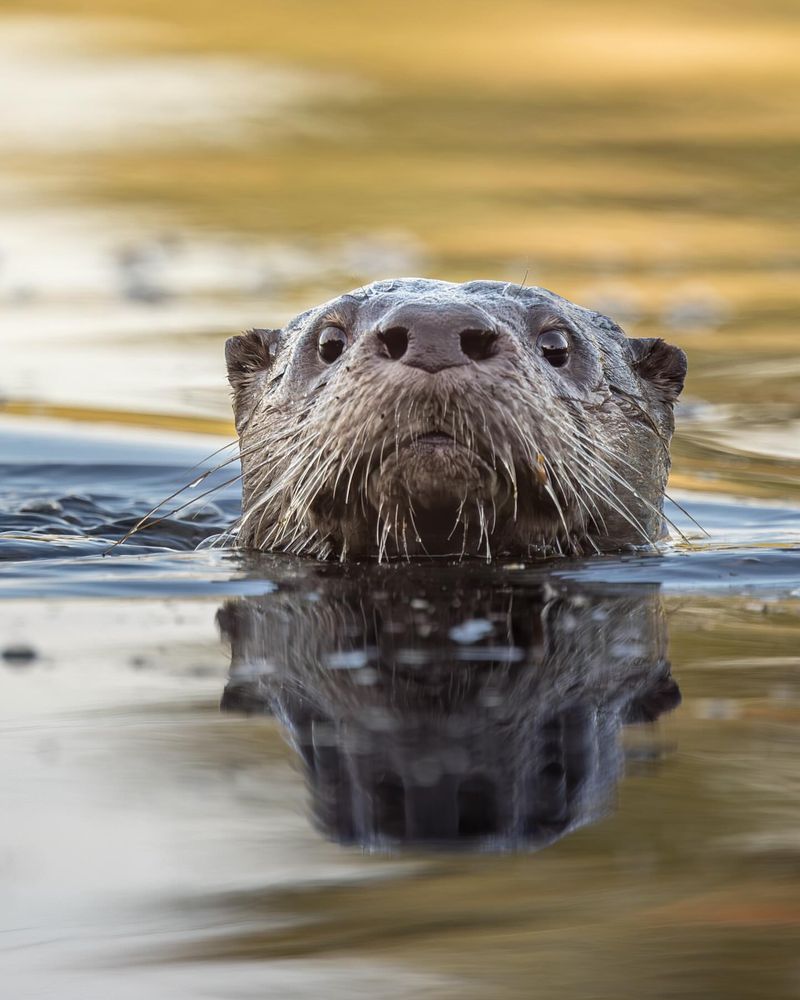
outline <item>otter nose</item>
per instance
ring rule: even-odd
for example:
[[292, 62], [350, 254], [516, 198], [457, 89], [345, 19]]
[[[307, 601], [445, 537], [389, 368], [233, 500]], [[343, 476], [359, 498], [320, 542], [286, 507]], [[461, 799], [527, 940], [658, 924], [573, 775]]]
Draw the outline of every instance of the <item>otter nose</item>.
[[375, 334], [385, 355], [406, 365], [432, 373], [486, 359], [491, 355], [497, 335], [488, 316], [480, 310], [466, 305], [443, 306], [432, 303], [420, 303], [401, 306], [386, 316]]

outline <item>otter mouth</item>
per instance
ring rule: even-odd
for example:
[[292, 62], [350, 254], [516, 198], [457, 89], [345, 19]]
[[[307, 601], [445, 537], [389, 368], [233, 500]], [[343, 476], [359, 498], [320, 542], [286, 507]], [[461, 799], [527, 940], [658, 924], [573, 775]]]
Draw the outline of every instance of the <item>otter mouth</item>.
[[435, 449], [456, 446], [455, 439], [450, 435], [441, 431], [433, 431], [417, 436], [410, 441], [412, 447], [423, 449]]
[[410, 558], [431, 556], [462, 559], [467, 554], [489, 559], [512, 546], [519, 523], [530, 533], [532, 525], [541, 540], [555, 536], [560, 525], [558, 504], [548, 489], [543, 455], [536, 454], [537, 462], [517, 460], [512, 442], [503, 441], [501, 451], [495, 451], [495, 441], [478, 427], [426, 422], [365, 442], [351, 465], [349, 476], [339, 475], [330, 494], [321, 492], [311, 509], [322, 532], [342, 531], [343, 549], [351, 555], [377, 550], [379, 559]]
[[368, 480], [368, 497], [379, 517], [407, 524], [407, 536], [421, 546], [425, 553], [441, 555], [456, 553], [474, 535], [487, 532], [489, 523], [493, 522], [505, 495], [500, 478], [490, 461], [443, 430], [437, 429], [405, 437], [372, 471]]

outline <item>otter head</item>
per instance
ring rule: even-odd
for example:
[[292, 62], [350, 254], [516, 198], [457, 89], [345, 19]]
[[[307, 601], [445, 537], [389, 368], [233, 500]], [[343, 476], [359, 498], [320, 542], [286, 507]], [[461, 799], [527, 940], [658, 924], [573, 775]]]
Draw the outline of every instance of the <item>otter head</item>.
[[544, 290], [488, 281], [454, 284], [421, 278], [377, 282], [301, 314], [281, 330], [254, 330], [230, 340], [225, 347], [243, 470], [243, 513], [237, 532], [238, 545], [343, 558], [442, 555], [527, 555], [605, 551], [651, 542], [663, 533], [662, 501], [668, 473], [674, 402], [682, 388], [687, 366], [684, 353], [658, 339], [630, 339], [609, 319]]

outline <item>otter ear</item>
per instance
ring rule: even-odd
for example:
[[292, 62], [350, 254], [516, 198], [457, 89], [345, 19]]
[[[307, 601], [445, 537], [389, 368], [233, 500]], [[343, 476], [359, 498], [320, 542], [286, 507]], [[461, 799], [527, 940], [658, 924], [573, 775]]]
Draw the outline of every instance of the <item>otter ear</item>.
[[687, 371], [687, 359], [685, 353], [679, 348], [668, 344], [660, 338], [628, 339], [628, 343], [633, 359], [633, 368], [637, 375], [650, 383], [666, 402], [674, 402], [682, 391]]
[[269, 369], [277, 353], [282, 333], [282, 330], [253, 329], [227, 340], [225, 347], [225, 355], [227, 367], [228, 379], [232, 388], [238, 390], [256, 375]]

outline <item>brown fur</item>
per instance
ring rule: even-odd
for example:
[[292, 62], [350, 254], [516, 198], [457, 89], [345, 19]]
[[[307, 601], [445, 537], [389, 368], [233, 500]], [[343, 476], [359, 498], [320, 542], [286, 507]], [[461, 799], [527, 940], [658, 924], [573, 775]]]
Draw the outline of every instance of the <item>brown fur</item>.
[[[608, 551], [651, 542], [664, 534], [662, 503], [668, 473], [673, 403], [682, 388], [687, 364], [683, 352], [658, 340], [629, 340], [614, 322], [544, 290], [483, 281], [460, 285], [417, 279], [377, 283], [302, 314], [282, 330], [257, 330], [228, 342], [227, 358], [243, 464], [243, 515], [235, 537], [240, 546], [343, 558], [436, 555], [533, 555]], [[487, 318], [493, 336], [489, 356], [429, 371], [390, 358], [379, 334], [400, 307], [443, 318], [468, 309]], [[554, 369], [536, 348], [537, 333], [554, 326], [569, 331], [571, 351], [567, 366]], [[316, 350], [319, 331], [333, 322], [345, 332], [349, 343], [339, 359], [327, 365]], [[452, 438], [445, 448], [431, 434]], [[442, 345], [451, 334], [442, 321]]]

